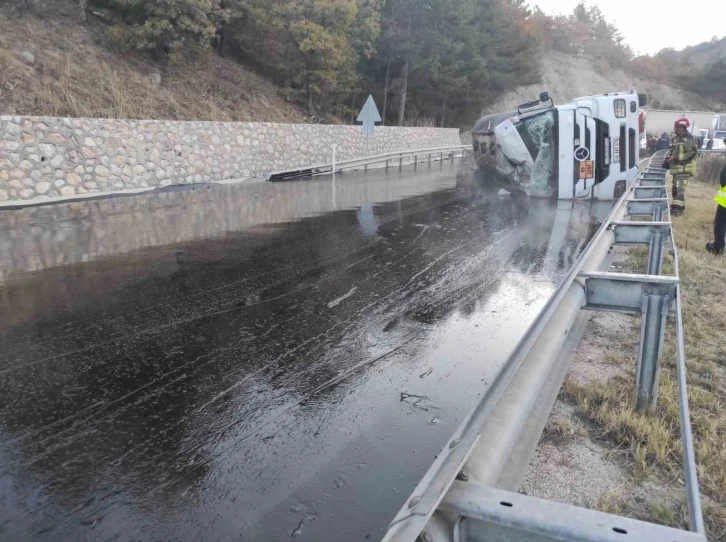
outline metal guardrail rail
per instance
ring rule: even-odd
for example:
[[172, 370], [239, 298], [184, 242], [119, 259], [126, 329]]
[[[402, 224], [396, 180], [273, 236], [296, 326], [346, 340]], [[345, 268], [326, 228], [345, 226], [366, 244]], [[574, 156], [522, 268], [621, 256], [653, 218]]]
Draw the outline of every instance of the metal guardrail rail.
[[[547, 303], [513, 351], [481, 401], [459, 427], [393, 521], [383, 542], [403, 542], [554, 541], [637, 541], [706, 542], [702, 515], [688, 405], [677, 251], [672, 236], [668, 200], [665, 192], [666, 170], [661, 167], [665, 152], [655, 154], [649, 165], [616, 204], [575, 265]], [[668, 315], [674, 316], [676, 325], [678, 389], [684, 472], [690, 532], [517, 494], [569, 365], [569, 357], [562, 354], [563, 348], [573, 348], [588, 317], [582, 309], [617, 311], [641, 315], [641, 340], [634, 393], [636, 407], [641, 410], [655, 407], [657, 396], [658, 364]], [[609, 251], [615, 245], [649, 246], [648, 273], [643, 275], [606, 272], [601, 267], [609, 268]], [[661, 275], [665, 242], [670, 244], [674, 257], [675, 276]], [[651, 221], [626, 221], [626, 216], [647, 218]]]
[[337, 161], [327, 164], [300, 167], [271, 173], [266, 179], [273, 182], [329, 174], [347, 169], [364, 169], [373, 164], [385, 162], [385, 167], [389, 166], [390, 161], [398, 159], [401, 166], [405, 158], [415, 158], [413, 165], [418, 165], [418, 156], [428, 156], [428, 162], [432, 162], [432, 157], [438, 155], [441, 161], [447, 158], [452, 158], [458, 153], [471, 149], [471, 145], [456, 145], [451, 146], [401, 151], [396, 151], [388, 153], [359, 158]]

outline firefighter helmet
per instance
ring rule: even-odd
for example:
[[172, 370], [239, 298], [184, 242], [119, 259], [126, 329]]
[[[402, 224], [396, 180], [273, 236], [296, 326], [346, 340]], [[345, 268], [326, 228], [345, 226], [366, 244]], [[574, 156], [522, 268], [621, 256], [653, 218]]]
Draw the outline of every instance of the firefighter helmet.
[[677, 129], [678, 127], [682, 127], [686, 129], [690, 128], [690, 121], [686, 118], [685, 117], [678, 119], [674, 124], [674, 128]]

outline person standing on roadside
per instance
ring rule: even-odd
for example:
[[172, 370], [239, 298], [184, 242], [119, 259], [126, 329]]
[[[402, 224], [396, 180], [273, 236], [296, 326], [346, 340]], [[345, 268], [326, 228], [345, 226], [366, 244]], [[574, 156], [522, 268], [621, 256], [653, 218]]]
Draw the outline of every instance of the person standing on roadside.
[[663, 132], [661, 136], [658, 140], [656, 144], [656, 151], [668, 150], [670, 146], [670, 139], [667, 133]]
[[[720, 176], [720, 187], [713, 200], [717, 203], [717, 208], [714, 223], [714, 242], [706, 244], [706, 250], [714, 255], [724, 254], [726, 243], [726, 165], [722, 170]], [[723, 140], [726, 144], [726, 139]]]
[[671, 146], [664, 163], [664, 167], [669, 170], [672, 176], [672, 201], [670, 211], [673, 216], [681, 215], [685, 209], [685, 188], [695, 171], [695, 162], [698, 152], [697, 141], [689, 131], [690, 121], [685, 117], [677, 120], [674, 125], [675, 133]]
[[657, 141], [658, 141], [655, 135], [653, 134], [648, 134], [647, 137], [646, 147], [647, 149], [647, 156], [651, 156], [655, 153], [656, 149]]

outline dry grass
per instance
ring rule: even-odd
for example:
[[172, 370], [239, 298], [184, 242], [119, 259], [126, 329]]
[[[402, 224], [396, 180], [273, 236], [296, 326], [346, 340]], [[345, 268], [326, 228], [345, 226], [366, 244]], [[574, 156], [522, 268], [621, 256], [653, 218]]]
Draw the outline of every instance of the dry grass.
[[576, 432], [568, 420], [562, 420], [552, 424], [548, 424], [544, 431], [543, 440], [550, 441], [557, 444], [561, 444], [573, 440], [576, 436]]
[[[712, 256], [704, 250], [705, 243], [711, 239], [715, 205], [712, 201], [714, 186], [701, 182], [692, 182], [687, 191], [687, 211], [684, 217], [674, 219], [674, 233], [679, 252], [680, 274], [683, 287], [683, 312], [688, 370], [689, 400], [701, 491], [705, 498], [704, 513], [709, 532], [709, 540], [726, 540], [726, 391], [726, 306], [722, 289], [726, 281], [726, 258]], [[614, 443], [617, 451], [627, 455], [635, 482], [642, 482], [651, 477], [682, 485], [682, 465], [673, 326], [669, 328], [661, 362], [658, 407], [654, 413], [637, 414], [634, 410], [634, 362], [624, 364], [624, 373], [607, 382], [595, 381], [584, 385], [567, 380], [562, 393], [576, 404], [578, 412], [588, 418], [598, 430], [601, 437]], [[654, 502], [648, 506], [648, 520], [676, 526], [683, 522], [685, 513], [665, 503]], [[645, 255], [637, 251], [625, 266], [627, 271], [641, 269], [645, 263]], [[616, 511], [627, 508], [610, 495], [599, 508]], [[613, 363], [622, 363], [623, 354], [612, 354], [607, 360]], [[628, 334], [637, 336], [638, 326], [635, 321]], [[672, 270], [672, 262], [667, 262], [664, 271]]]
[[[301, 111], [285, 100], [274, 85], [230, 60], [221, 58], [212, 53], [175, 66], [154, 63], [151, 58], [140, 55], [125, 55], [106, 46], [104, 26], [92, 23], [82, 27], [74, 21], [62, 19], [44, 20], [27, 17], [11, 17], [0, 11], [0, 114], [18, 114], [60, 116], [232, 121], [304, 122], [306, 118]], [[18, 56], [23, 49], [35, 53], [36, 63], [27, 67]], [[153, 85], [149, 76], [156, 71], [162, 73], [162, 85]]]
[[614, 490], [600, 497], [595, 507], [595, 509], [605, 513], [616, 515], [623, 515], [627, 514], [629, 507], [622, 494], [619, 490]]
[[405, 125], [411, 127], [436, 128], [437, 127], [436, 118], [424, 115], [415, 115], [408, 118], [406, 118]]
[[726, 167], [726, 156], [722, 155], [708, 155], [699, 159], [698, 164], [698, 173], [697, 178], [702, 181], [708, 183], [716, 183], [719, 179], [720, 174], [724, 167]]
[[670, 526], [677, 525], [676, 515], [673, 509], [667, 503], [659, 501], [650, 503], [648, 507], [648, 514], [652, 521], [659, 524]]

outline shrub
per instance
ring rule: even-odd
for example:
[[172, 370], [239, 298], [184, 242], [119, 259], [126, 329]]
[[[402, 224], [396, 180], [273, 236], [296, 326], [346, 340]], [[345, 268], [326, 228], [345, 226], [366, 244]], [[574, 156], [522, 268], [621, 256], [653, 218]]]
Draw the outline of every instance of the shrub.
[[127, 49], [146, 50], [162, 55], [173, 61], [179, 59], [184, 53], [197, 48], [210, 46], [220, 25], [226, 20], [228, 13], [221, 5], [221, 0], [100, 0], [94, 3], [111, 9], [120, 15], [123, 22], [112, 27], [110, 32], [115, 41]]

